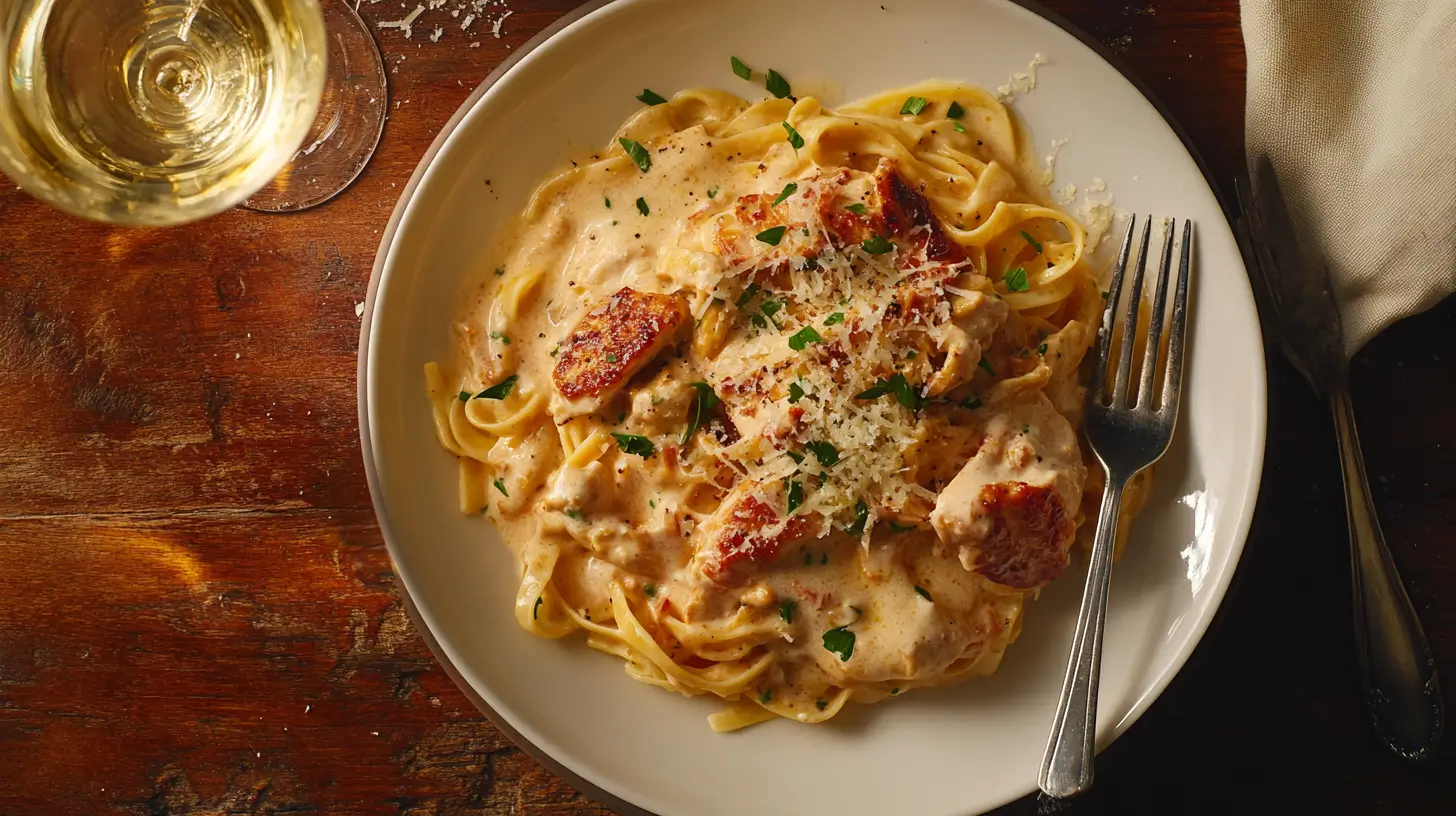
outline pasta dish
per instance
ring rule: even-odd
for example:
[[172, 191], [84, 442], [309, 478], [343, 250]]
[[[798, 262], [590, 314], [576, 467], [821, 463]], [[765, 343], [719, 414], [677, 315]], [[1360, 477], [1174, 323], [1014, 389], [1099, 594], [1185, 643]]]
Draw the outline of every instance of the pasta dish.
[[459, 359], [425, 367], [439, 441], [459, 459], [461, 510], [493, 519], [523, 566], [514, 615], [526, 630], [551, 639], [582, 631], [589, 645], [622, 658], [632, 678], [687, 695], [715, 695], [730, 704], [709, 721], [725, 731], [781, 716], [804, 722], [827, 721], [851, 701], [867, 703], [993, 671], [1019, 631], [1025, 602], [1066, 569], [1084, 515], [1083, 494], [1096, 491], [1078, 435], [1085, 390], [1078, 373], [1104, 302], [1088, 263], [1085, 229], [1025, 181], [1018, 130], [1006, 107], [978, 87], [937, 82], [896, 90], [834, 110], [791, 94], [783, 77], [769, 73], [767, 100], [750, 103], [724, 91], [692, 89], [667, 100], [649, 91], [608, 148], [574, 162], [539, 186], [455, 322]]

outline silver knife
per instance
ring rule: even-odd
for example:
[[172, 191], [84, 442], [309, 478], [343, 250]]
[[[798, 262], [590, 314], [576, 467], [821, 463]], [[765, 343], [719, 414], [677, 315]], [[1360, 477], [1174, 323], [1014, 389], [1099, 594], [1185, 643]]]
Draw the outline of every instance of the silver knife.
[[1348, 367], [1340, 318], [1327, 266], [1300, 244], [1270, 159], [1263, 155], [1253, 160], [1253, 192], [1241, 178], [1238, 190], [1253, 259], [1250, 270], [1263, 284], [1263, 300], [1275, 323], [1284, 355], [1331, 405], [1338, 438], [1351, 548], [1357, 657], [1369, 715], [1377, 736], [1396, 754], [1415, 761], [1428, 758], [1443, 734], [1444, 706], [1429, 645], [1385, 543], [1370, 494], [1348, 390]]

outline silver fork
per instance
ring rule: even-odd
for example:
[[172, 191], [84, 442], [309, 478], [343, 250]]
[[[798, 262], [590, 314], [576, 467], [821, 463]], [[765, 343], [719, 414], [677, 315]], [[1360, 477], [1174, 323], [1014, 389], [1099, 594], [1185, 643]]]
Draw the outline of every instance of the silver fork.
[[[1133, 216], [1120, 251], [1102, 319], [1097, 354], [1085, 419], [1085, 435], [1107, 474], [1090, 565], [1061, 696], [1039, 778], [1039, 788], [1052, 797], [1069, 797], [1083, 792], [1092, 784], [1100, 660], [1112, 561], [1123, 492], [1130, 479], [1160, 458], [1168, 450], [1179, 410], [1189, 287], [1192, 223], [1185, 220], [1166, 362], [1159, 367], [1173, 249], [1174, 221], [1163, 225], [1163, 244], [1140, 379], [1129, 392], [1152, 220], [1145, 223], [1123, 319], [1123, 339], [1118, 360], [1111, 361], [1116, 311], [1123, 289], [1137, 219]], [[1106, 392], [1109, 364], [1114, 363], [1115, 378], [1110, 395]], [[1161, 393], [1155, 391], [1155, 377], [1161, 372]]]

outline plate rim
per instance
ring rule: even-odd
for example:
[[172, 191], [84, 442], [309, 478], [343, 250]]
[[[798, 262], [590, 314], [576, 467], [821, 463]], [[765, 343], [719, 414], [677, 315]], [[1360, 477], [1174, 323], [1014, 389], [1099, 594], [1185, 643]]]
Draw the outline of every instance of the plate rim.
[[[464, 120], [493, 86], [525, 57], [581, 19], [615, 3], [629, 3], [635, 0], [588, 0], [557, 18], [506, 58], [486, 76], [442, 126], [403, 187], [381, 237], [371, 269], [362, 316], [357, 356], [356, 393], [360, 446], [372, 509], [396, 578], [395, 589], [415, 629], [441, 668], [470, 702], [516, 746], [561, 779], [613, 811], [626, 816], [656, 816], [609, 790], [607, 781], [598, 782], [587, 779], [522, 735], [478, 693], [451, 659], [421, 614], [396, 556], [396, 546], [383, 510], [385, 506], [371, 438], [368, 390], [371, 332], [380, 282], [399, 228], [428, 169]], [[1100, 735], [1096, 751], [1099, 755], [1137, 723], [1188, 663], [1229, 596], [1252, 527], [1267, 459], [1268, 395], [1267, 351], [1261, 334], [1253, 338], [1258, 350], [1258, 408], [1253, 434], [1259, 467], [1251, 474], [1246, 498], [1249, 506], [1233, 531], [1234, 553], [1212, 611], [1190, 631], [1187, 647], [1179, 651], [1174, 667], [1161, 673], [1104, 740]], [[1251, 303], [1257, 312], [1252, 283], [1248, 280], [1246, 250], [1235, 214], [1204, 159], [1181, 124], [1141, 77], [1107, 46], [1057, 12], [1034, 0], [995, 0], [1023, 8], [1069, 34], [1107, 63], [1153, 107], [1194, 163], [1218, 205], [1224, 220], [1240, 251]], [[1038, 790], [1034, 784], [993, 808], [1016, 801]]]

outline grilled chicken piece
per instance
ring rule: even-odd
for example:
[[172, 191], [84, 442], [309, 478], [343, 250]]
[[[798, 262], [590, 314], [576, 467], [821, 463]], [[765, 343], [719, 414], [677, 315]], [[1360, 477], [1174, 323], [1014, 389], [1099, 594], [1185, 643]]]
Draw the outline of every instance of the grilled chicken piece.
[[561, 346], [553, 376], [557, 392], [552, 398], [551, 413], [559, 420], [591, 413], [662, 351], [673, 344], [681, 328], [689, 322], [690, 314], [687, 302], [681, 295], [643, 293], [624, 287], [588, 313]]
[[695, 535], [697, 548], [693, 564], [694, 570], [714, 582], [726, 586], [742, 585], [751, 579], [757, 567], [773, 563], [786, 547], [811, 537], [818, 521], [808, 516], [782, 517], [776, 507], [786, 506], [785, 489], [782, 482], [765, 483], [744, 481], [731, 490], [714, 514], [699, 527]]
[[1040, 391], [1027, 402], [1011, 405], [988, 422], [982, 447], [939, 495], [930, 519], [942, 543], [955, 548], [962, 565], [999, 584], [1018, 589], [1031, 589], [1047, 584], [1065, 571], [1076, 528], [1076, 514], [1086, 476], [1074, 429]]

